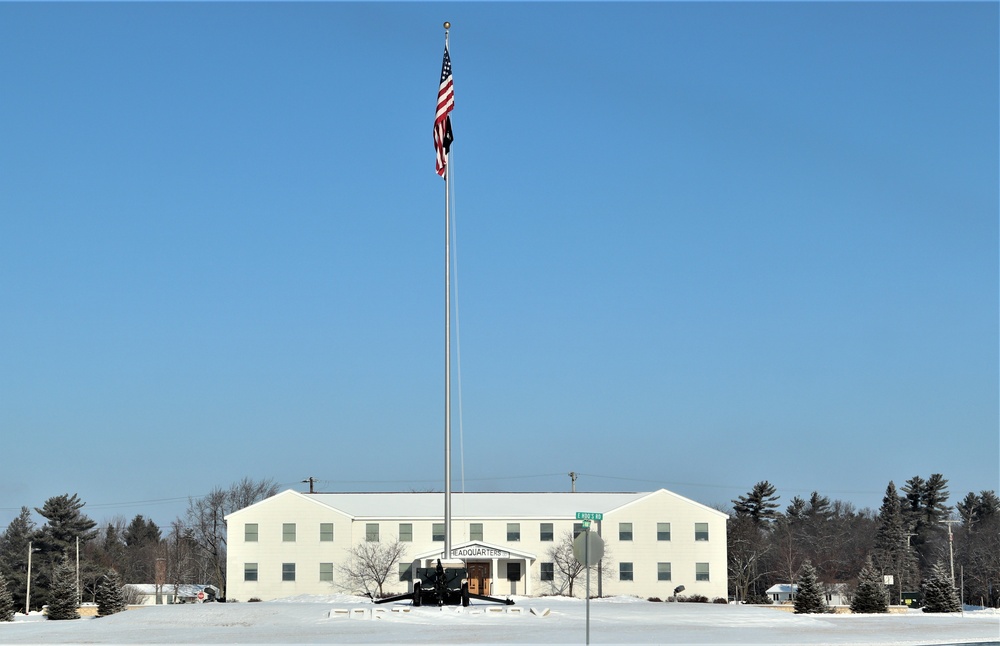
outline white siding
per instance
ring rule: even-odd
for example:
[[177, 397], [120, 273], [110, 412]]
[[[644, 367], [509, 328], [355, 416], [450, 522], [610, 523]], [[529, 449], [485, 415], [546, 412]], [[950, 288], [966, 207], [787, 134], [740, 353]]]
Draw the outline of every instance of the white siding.
[[[353, 521], [337, 510], [319, 504], [293, 491], [286, 491], [227, 517], [228, 540], [227, 547], [227, 598], [243, 601], [256, 597], [264, 600], [304, 594], [329, 594], [335, 591], [329, 582], [319, 582], [319, 563], [342, 560], [345, 548], [352, 544]], [[334, 542], [320, 542], [320, 523], [334, 523]], [[258, 579], [255, 583], [244, 581], [244, 567], [245, 563], [257, 563]], [[296, 542], [282, 541], [283, 523], [296, 523]], [[247, 523], [256, 523], [258, 527], [258, 542], [244, 541], [244, 528]], [[282, 580], [282, 563], [296, 563], [295, 582]]]
[[[685, 585], [684, 595], [700, 594], [712, 599], [726, 596], [726, 515], [665, 490], [641, 494], [502, 494], [453, 494], [452, 547], [469, 541], [470, 523], [483, 524], [482, 542], [513, 552], [516, 560], [522, 560], [522, 579], [514, 587], [506, 578], [506, 560], [494, 560], [492, 595], [556, 593], [552, 583], [540, 581], [540, 563], [551, 561], [549, 551], [560, 543], [577, 522], [571, 510], [602, 512], [605, 519], [592, 527], [605, 539], [611, 565], [602, 580], [602, 594], [668, 598], [678, 585]], [[432, 525], [443, 521], [443, 494], [343, 494], [353, 516], [337, 506], [338, 494], [304, 494], [289, 490], [228, 516], [228, 598], [243, 601], [256, 597], [265, 600], [304, 594], [329, 594], [340, 591], [336, 571], [333, 583], [319, 580], [320, 563], [342, 563], [351, 545], [365, 541], [367, 523], [379, 523], [381, 542], [392, 542], [398, 537], [400, 523], [412, 523], [412, 542], [407, 543], [405, 562], [443, 549], [443, 542], [432, 540]], [[618, 581], [618, 563], [633, 562], [633, 581]], [[671, 541], [657, 541], [657, 522], [671, 522]], [[657, 564], [661, 562], [671, 562], [672, 580], [657, 581]], [[709, 563], [710, 581], [695, 581], [695, 563]], [[334, 542], [320, 542], [320, 523], [334, 524]], [[633, 541], [619, 541], [619, 522], [632, 523]], [[282, 563], [296, 563], [295, 582], [282, 580]], [[695, 541], [695, 523], [708, 523], [709, 541]], [[244, 581], [245, 563], [258, 563], [258, 581]], [[520, 523], [520, 541], [507, 542], [507, 523]], [[282, 525], [296, 523], [296, 541], [282, 541]], [[244, 541], [246, 523], [258, 524], [258, 542]], [[554, 541], [540, 541], [540, 526], [552, 522]], [[385, 592], [405, 592], [409, 585], [391, 578]], [[366, 501], [371, 509], [399, 514], [390, 516], [365, 515]], [[584, 595], [583, 576], [573, 585], [576, 596]], [[592, 577], [592, 593], [597, 594], [598, 584]], [[499, 515], [483, 516], [485, 510]]]

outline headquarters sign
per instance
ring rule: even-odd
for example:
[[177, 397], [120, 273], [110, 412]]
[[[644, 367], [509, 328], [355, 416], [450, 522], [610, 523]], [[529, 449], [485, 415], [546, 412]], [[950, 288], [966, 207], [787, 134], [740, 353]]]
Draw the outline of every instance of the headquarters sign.
[[454, 557], [466, 558], [491, 558], [506, 559], [510, 558], [510, 552], [479, 544], [473, 544], [451, 550]]

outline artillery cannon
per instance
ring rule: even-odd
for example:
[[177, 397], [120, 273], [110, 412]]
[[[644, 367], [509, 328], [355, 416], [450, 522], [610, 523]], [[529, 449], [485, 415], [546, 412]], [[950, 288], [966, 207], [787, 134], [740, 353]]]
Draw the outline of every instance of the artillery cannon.
[[376, 604], [407, 600], [411, 600], [413, 606], [432, 605], [438, 606], [451, 605], [460, 605], [466, 608], [472, 599], [513, 606], [514, 601], [508, 598], [503, 599], [469, 592], [467, 578], [467, 569], [463, 567], [444, 568], [439, 558], [435, 568], [417, 568], [412, 592], [374, 600]]

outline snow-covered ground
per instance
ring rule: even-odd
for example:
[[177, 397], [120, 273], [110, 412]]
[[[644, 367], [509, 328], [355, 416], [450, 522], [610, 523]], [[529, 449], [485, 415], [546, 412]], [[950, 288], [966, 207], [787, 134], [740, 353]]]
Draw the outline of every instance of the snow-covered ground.
[[[479, 602], [467, 608], [410, 607], [408, 603], [375, 605], [355, 597], [333, 595], [328, 597], [297, 597], [273, 602], [160, 606], [136, 609], [105, 618], [50, 622], [38, 615], [18, 615], [15, 622], [0, 624], [0, 644], [149, 644], [153, 643], [276, 644], [325, 643], [348, 644], [583, 644], [586, 638], [585, 601], [563, 597], [515, 598], [515, 606], [505, 607]], [[590, 640], [592, 644], [855, 644], [859, 645], [1000, 644], [1000, 612], [981, 610], [949, 615], [924, 614], [918, 611], [887, 615], [796, 615], [769, 608], [714, 604], [662, 603], [619, 597], [590, 601]]]

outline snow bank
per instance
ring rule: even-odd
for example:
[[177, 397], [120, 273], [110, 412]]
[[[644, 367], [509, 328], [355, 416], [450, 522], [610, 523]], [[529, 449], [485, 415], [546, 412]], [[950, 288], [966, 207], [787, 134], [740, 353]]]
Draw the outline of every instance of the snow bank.
[[[585, 640], [585, 601], [566, 597], [514, 598], [520, 613], [490, 612], [497, 604], [475, 603], [469, 608], [409, 607], [410, 612], [392, 612], [393, 603], [377, 606], [366, 599], [347, 595], [293, 597], [275, 601], [252, 603], [218, 603], [144, 607], [108, 617], [57, 622], [19, 615], [14, 623], [0, 623], [0, 644], [57, 644], [80, 643], [113, 644], [518, 644], [580, 644]], [[951, 615], [935, 615], [916, 612], [894, 615], [795, 615], [758, 607], [734, 605], [648, 602], [631, 596], [591, 600], [591, 641], [595, 644], [738, 644], [867, 645], [896, 646], [1000, 642], [1000, 614], [990, 609]], [[367, 621], [353, 620], [331, 612], [334, 608], [367, 609]], [[385, 609], [375, 621], [371, 610]]]

